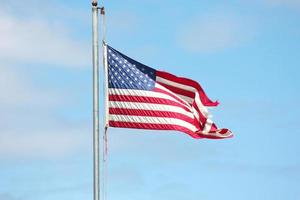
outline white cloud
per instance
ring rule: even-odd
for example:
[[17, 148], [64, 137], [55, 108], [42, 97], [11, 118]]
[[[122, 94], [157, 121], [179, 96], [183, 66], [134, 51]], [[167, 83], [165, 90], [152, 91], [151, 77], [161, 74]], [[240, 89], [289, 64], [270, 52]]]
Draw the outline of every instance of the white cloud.
[[59, 104], [63, 101], [62, 96], [57, 93], [45, 90], [40, 89], [33, 85], [30, 80], [27, 79], [19, 73], [12, 67], [5, 67], [5, 63], [3, 66], [0, 66], [0, 75], [1, 73], [0, 80], [0, 106], [1, 110], [13, 108], [18, 109], [22, 107], [26, 107], [35, 106], [36, 108], [41, 107], [51, 107]]
[[66, 95], [55, 91], [51, 91], [35, 85], [28, 79], [22, 75], [20, 71], [13, 67], [8, 67], [4, 64], [0, 69], [0, 118], [0, 158], [14, 159], [25, 158], [51, 158], [62, 157], [76, 152], [84, 147], [88, 141], [87, 129], [80, 127], [74, 127], [61, 122], [57, 123], [57, 119], [52, 113], [65, 102]]
[[84, 21], [86, 16], [77, 15], [81, 11], [69, 9], [65, 10], [63, 6], [55, 5], [48, 2], [42, 2], [35, 0], [30, 0], [25, 2], [6, 1], [2, 3], [0, 10], [0, 111], [0, 157], [5, 159], [57, 157], [64, 156], [76, 152], [84, 147], [88, 139], [85, 128], [82, 128], [82, 124], [75, 126], [66, 124], [59, 119], [58, 109], [64, 104], [71, 94], [62, 88], [46, 89], [43, 85], [39, 85], [40, 81], [34, 82], [28, 77], [24, 76], [22, 71], [27, 69], [33, 65], [41, 66], [45, 65], [74, 68], [83, 68], [90, 64], [90, 50], [88, 47], [89, 43], [79, 40], [74, 36], [79, 34], [73, 30], [81, 26], [71, 27], [75, 25], [67, 23], [72, 20], [76, 24], [80, 19]]
[[67, 129], [59, 128], [61, 129], [53, 130], [27, 130], [24, 132], [2, 132], [0, 136], [0, 157], [13, 158], [52, 158], [63, 157], [67, 155], [72, 154], [78, 151], [83, 149], [87, 145], [89, 140], [88, 137], [89, 136], [86, 132], [86, 129]]
[[6, 65], [0, 67], [0, 116], [0, 158], [18, 159], [19, 158], [51, 158], [62, 157], [71, 154], [80, 150], [87, 144], [89, 135], [86, 128], [82, 128], [81, 124], [75, 126], [66, 124], [57, 119], [54, 114], [59, 107], [65, 103], [67, 93], [63, 94], [56, 91], [51, 91], [35, 85], [28, 79], [22, 75], [16, 68], [10, 67], [3, 67]]
[[215, 52], [221, 51], [225, 49], [239, 46], [253, 34], [253, 30], [251, 30], [251, 25], [246, 21], [242, 21], [238, 16], [234, 16], [229, 14], [223, 14], [219, 13], [215, 14], [214, 13], [204, 16], [198, 16], [189, 20], [186, 24], [181, 27], [179, 31], [178, 40], [179, 44], [185, 49], [192, 52], [210, 53]]
[[52, 24], [48, 21], [36, 18], [37, 19], [23, 19], [10, 14], [8, 14], [0, 10], [0, 59], [6, 61], [16, 63], [21, 63], [25, 62], [34, 63], [47, 64], [51, 64], [60, 66], [75, 67], [84, 67], [89, 64], [89, 47], [83, 42], [78, 41], [62, 24]]

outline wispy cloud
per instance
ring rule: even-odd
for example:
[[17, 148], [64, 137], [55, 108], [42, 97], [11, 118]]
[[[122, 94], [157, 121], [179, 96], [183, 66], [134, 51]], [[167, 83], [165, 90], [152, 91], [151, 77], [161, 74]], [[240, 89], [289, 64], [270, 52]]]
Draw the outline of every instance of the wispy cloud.
[[211, 14], [202, 16], [197, 16], [190, 19], [187, 23], [180, 27], [179, 33], [177, 39], [180, 46], [190, 52], [212, 53], [224, 50], [229, 48], [236, 47], [240, 45], [248, 39], [250, 38], [254, 31], [252, 30], [251, 23], [249, 23], [244, 19], [243, 21], [240, 16], [236, 16], [232, 14], [221, 13], [212, 12]]
[[[56, 11], [64, 8], [47, 3], [52, 8], [57, 8], [52, 10], [45, 6], [45, 10], [40, 8], [37, 1], [31, 0], [25, 3], [21, 2], [19, 4], [12, 1], [5, 1], [0, 9], [0, 103], [0, 159], [36, 158], [54, 158], [66, 156], [82, 149], [88, 140], [85, 128], [80, 124], [75, 126], [57, 122], [57, 110], [64, 104], [69, 93], [57, 88], [47, 89], [40, 85], [35, 84], [31, 79], [31, 76], [25, 76], [21, 69], [25, 69], [26, 65], [33, 66], [30, 64], [65, 67], [76, 69], [80, 69], [89, 65], [89, 49], [84, 41], [79, 41], [75, 36], [74, 30], [70, 26], [66, 25], [67, 19], [59, 20], [60, 14]], [[66, 18], [75, 18], [70, 9]], [[79, 12], [76, 9], [73, 14]]]
[[0, 81], [0, 107], [2, 110], [11, 108], [18, 109], [22, 107], [35, 106], [36, 108], [42, 106], [47, 107], [57, 105], [63, 101], [62, 96], [57, 93], [37, 88], [30, 80], [23, 76], [16, 70], [14, 70], [14, 67], [9, 67], [5, 65], [0, 66], [0, 74], [1, 72]]
[[52, 158], [63, 157], [83, 149], [83, 148], [88, 142], [88, 136], [85, 129], [76, 129], [75, 127], [70, 129], [59, 128], [52, 130], [25, 130], [25, 132], [2, 132], [0, 136], [0, 156], [10, 158]]
[[80, 124], [67, 124], [57, 119], [57, 115], [53, 114], [66, 102], [66, 95], [61, 92], [54, 89], [50, 90], [34, 85], [30, 78], [23, 75], [15, 67], [8, 67], [4, 64], [0, 69], [0, 111], [0, 158], [18, 159], [19, 158], [53, 158], [66, 156], [82, 149], [88, 143], [87, 130]]
[[67, 124], [63, 122], [58, 122], [57, 118], [52, 114], [53, 110], [57, 110], [63, 104], [65, 96], [54, 91], [49, 91], [40, 89], [32, 85], [30, 81], [20, 75], [15, 71], [1, 66], [0, 71], [1, 75], [0, 80], [0, 134], [0, 158], [18, 159], [19, 158], [54, 158], [67, 156], [83, 149], [89, 140], [86, 128], [81, 124], [74, 126], [74, 124]]
[[89, 52], [88, 44], [78, 40], [77, 38], [72, 35], [72, 31], [67, 28], [61, 23], [52, 23], [42, 18], [22, 18], [0, 9], [0, 60], [12, 63], [32, 63], [47, 64], [51, 64], [56, 66], [60, 66], [78, 68], [82, 68], [89, 64]]

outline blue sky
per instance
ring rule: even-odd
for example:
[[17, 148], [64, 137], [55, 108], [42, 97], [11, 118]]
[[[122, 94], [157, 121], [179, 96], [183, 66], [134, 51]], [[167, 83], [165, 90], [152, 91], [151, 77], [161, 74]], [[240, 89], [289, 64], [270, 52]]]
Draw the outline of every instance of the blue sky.
[[[299, 100], [300, 30], [300, 0], [257, 0], [213, 1], [146, 0], [106, 1], [107, 21], [107, 41], [113, 47], [149, 66], [199, 81], [210, 97], [221, 102], [220, 106], [212, 111], [214, 119], [219, 126], [229, 128], [235, 133], [235, 138], [224, 140], [195, 140], [183, 133], [168, 131], [145, 131], [125, 129], [109, 129], [109, 165], [108, 196], [110, 200], [153, 199], [177, 199], [200, 200], [233, 199], [300, 200], [300, 150], [299, 146], [300, 132], [298, 128], [300, 111], [298, 104]], [[36, 0], [18, 1], [1, 1], [0, 16], [0, 193], [0, 200], [23, 200], [92, 199], [92, 86], [91, 43], [91, 6], [89, 1], [55, 1], [41, 2]]]

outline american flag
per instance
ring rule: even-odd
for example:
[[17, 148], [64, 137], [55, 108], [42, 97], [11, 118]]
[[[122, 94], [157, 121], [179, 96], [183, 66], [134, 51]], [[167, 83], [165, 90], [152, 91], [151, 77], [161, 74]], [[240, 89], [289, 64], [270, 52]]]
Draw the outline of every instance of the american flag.
[[214, 102], [209, 99], [199, 84], [192, 80], [185, 78], [176, 76], [166, 72], [156, 70], [138, 62], [130, 58], [109, 46], [107, 46], [108, 77], [109, 119], [109, 127], [131, 128], [159, 130], [174, 130], [183, 132], [194, 138], [206, 138], [219, 139], [232, 137], [232, 133], [227, 129], [218, 129], [211, 119], [207, 107], [212, 106], [217, 106], [219, 102]]

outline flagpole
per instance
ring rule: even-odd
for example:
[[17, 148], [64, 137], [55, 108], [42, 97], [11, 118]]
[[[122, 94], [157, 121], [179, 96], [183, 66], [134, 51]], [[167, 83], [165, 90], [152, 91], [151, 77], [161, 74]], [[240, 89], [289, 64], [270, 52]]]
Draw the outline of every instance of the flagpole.
[[93, 59], [93, 199], [96, 200], [100, 200], [100, 184], [99, 157], [99, 59], [98, 32], [98, 2], [97, 0], [93, 0], [92, 3], [92, 27]]

